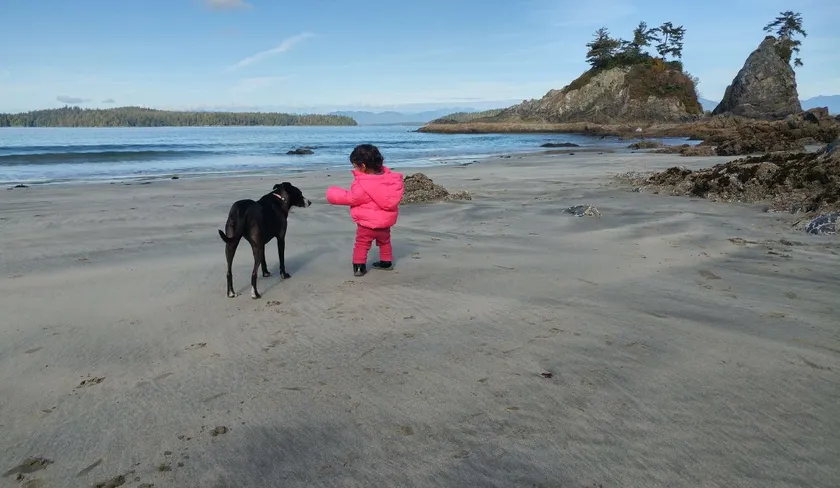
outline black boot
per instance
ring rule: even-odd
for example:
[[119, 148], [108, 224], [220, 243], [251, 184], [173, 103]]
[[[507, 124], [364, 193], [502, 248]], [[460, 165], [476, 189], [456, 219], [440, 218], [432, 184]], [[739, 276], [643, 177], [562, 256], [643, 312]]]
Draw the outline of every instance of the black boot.
[[354, 276], [358, 277], [362, 276], [366, 274], [366, 264], [353, 264]]
[[393, 270], [393, 265], [391, 261], [377, 261], [372, 264], [373, 269], [384, 270]]

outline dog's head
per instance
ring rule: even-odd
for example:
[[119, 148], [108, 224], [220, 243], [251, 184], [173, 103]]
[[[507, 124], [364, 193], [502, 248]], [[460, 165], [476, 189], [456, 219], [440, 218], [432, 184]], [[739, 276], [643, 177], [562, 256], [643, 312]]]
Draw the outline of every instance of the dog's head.
[[307, 207], [311, 205], [311, 201], [304, 197], [300, 189], [287, 182], [282, 182], [284, 183], [274, 185], [272, 193], [273, 193], [283, 198], [290, 206]]

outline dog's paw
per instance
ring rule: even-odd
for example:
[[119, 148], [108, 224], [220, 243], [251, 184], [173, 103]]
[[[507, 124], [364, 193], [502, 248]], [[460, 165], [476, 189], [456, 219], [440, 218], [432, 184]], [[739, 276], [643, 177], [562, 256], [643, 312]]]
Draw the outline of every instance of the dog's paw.
[[232, 291], [228, 291], [227, 293], [227, 297], [230, 298], [234, 298], [238, 295], [236, 293]]
[[291, 275], [287, 273], [283, 272], [281, 274], [282, 279], [287, 279], [291, 278]]
[[271, 276], [271, 272], [266, 271], [262, 273], [262, 276], [265, 277], [269, 277]]

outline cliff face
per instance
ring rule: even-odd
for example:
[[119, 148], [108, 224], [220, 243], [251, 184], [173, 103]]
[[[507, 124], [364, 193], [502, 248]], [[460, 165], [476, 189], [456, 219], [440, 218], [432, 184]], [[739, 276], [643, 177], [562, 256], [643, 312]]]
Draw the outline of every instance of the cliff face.
[[627, 122], [677, 122], [691, 120], [703, 113], [694, 90], [694, 83], [680, 71], [665, 69], [664, 64], [658, 67], [639, 66], [614, 68], [598, 72], [588, 72], [563, 89], [550, 91], [541, 99], [527, 101], [504, 110], [496, 116], [486, 120], [489, 122], [532, 122], [555, 123], [584, 122], [603, 124]]
[[769, 35], [747, 59], [743, 67], [726, 90], [723, 99], [712, 113], [716, 115], [723, 114], [737, 115], [755, 119], [776, 120], [802, 112], [797, 90], [794, 71], [788, 63], [778, 55], [776, 48], [776, 39]]

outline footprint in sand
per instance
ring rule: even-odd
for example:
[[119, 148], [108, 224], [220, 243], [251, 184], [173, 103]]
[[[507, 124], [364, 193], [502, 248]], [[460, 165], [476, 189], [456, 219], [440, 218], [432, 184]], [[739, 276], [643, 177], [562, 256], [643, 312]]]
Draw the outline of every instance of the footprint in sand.
[[54, 462], [50, 459], [39, 457], [34, 458], [27, 458], [20, 464], [9, 470], [3, 474], [3, 477], [8, 477], [14, 475], [28, 474], [45, 469]]
[[700, 270], [698, 271], [700, 275], [707, 279], [714, 280], [718, 280], [722, 278], [709, 270]]
[[105, 379], [105, 377], [92, 377], [94, 378], [89, 378], [82, 380], [76, 388], [83, 388], [88, 387], [102, 383]]
[[29, 349], [25, 351], [25, 354], [31, 354], [39, 351], [43, 348], [41, 347], [34, 347], [36, 348]]
[[268, 352], [271, 349], [281, 344], [285, 344], [285, 341], [280, 339], [276, 339], [274, 340], [273, 340], [265, 347], [263, 349], [264, 352]]
[[202, 342], [198, 343], [192, 344], [186, 347], [185, 346], [185, 350], [193, 350], [200, 349], [206, 347], [207, 343], [205, 342]]
[[77, 478], [80, 477], [87, 475], [89, 473], [103, 462], [103, 461], [102, 457], [90, 465], [80, 471], [76, 476]]

